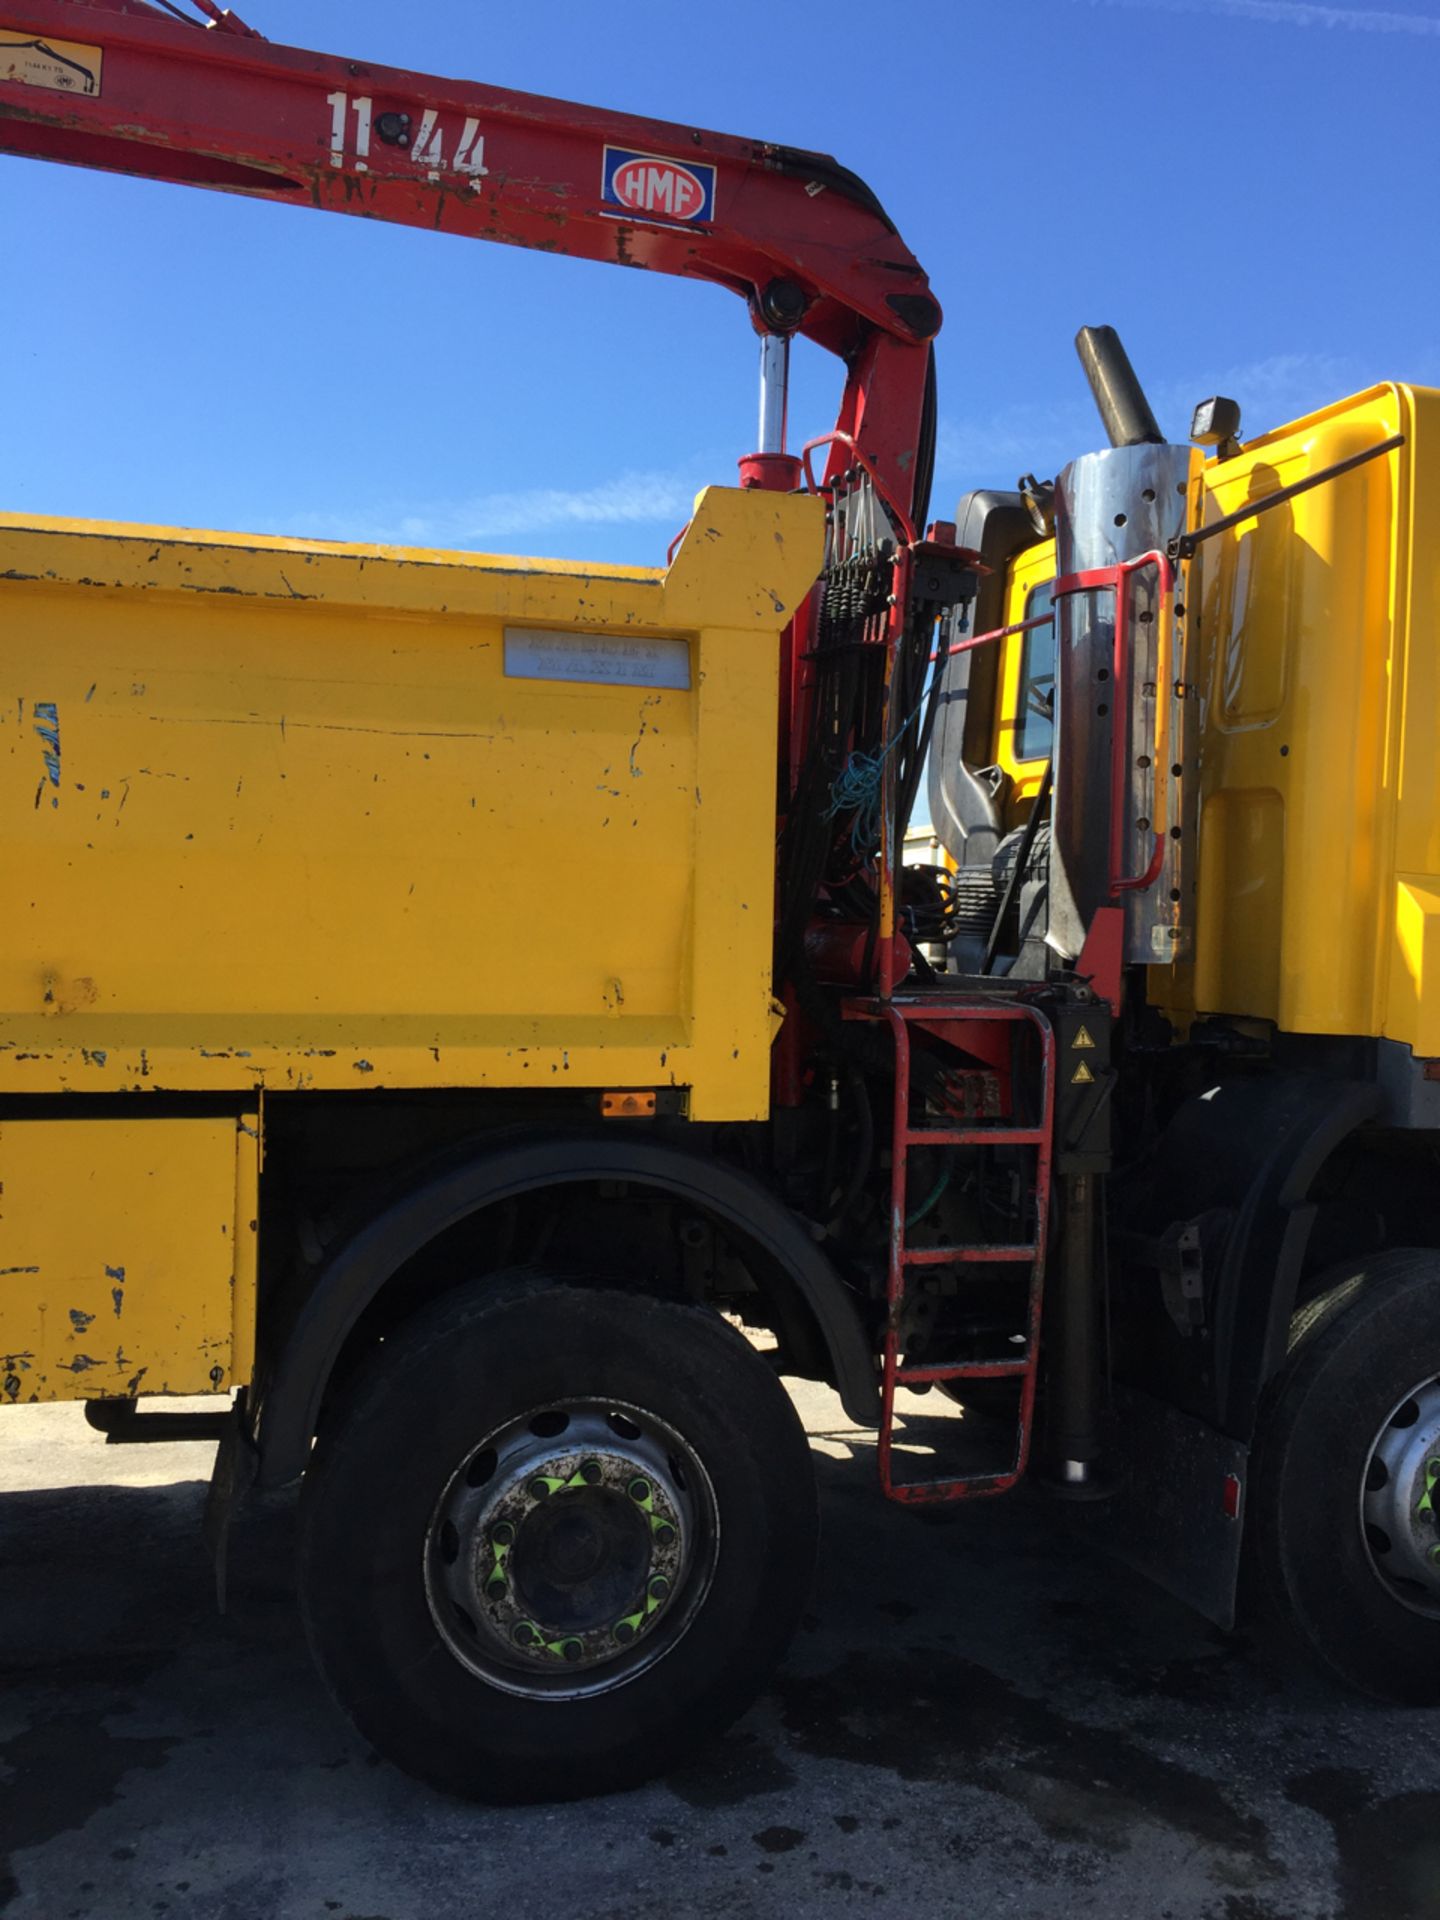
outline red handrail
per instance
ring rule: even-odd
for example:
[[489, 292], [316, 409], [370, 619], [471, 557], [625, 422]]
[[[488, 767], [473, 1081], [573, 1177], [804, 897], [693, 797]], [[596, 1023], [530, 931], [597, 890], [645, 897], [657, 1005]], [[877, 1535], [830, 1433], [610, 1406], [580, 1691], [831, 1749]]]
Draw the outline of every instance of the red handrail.
[[[1131, 662], [1129, 656], [1129, 578], [1138, 571], [1153, 565], [1158, 571], [1160, 594], [1160, 619], [1157, 640], [1157, 709], [1168, 674], [1168, 609], [1174, 586], [1174, 567], [1167, 555], [1155, 549], [1130, 559], [1060, 577], [1052, 584], [1053, 601], [1075, 592], [1111, 590], [1115, 595], [1112, 662], [1113, 694], [1111, 789], [1108, 861], [1109, 896], [1148, 889], [1158, 878], [1164, 862], [1165, 837], [1157, 831], [1151, 861], [1140, 875], [1124, 873], [1124, 811], [1128, 775]], [[1155, 788], [1159, 791], [1158, 769]]]

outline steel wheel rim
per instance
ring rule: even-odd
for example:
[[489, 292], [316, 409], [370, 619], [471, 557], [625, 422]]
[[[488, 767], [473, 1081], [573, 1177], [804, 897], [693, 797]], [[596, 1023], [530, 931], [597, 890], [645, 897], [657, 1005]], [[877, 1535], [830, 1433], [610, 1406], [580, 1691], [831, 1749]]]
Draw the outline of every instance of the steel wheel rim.
[[431, 1515], [424, 1546], [424, 1587], [433, 1622], [450, 1653], [471, 1672], [502, 1691], [540, 1700], [571, 1700], [610, 1691], [649, 1670], [685, 1636], [710, 1587], [720, 1535], [710, 1477], [693, 1449], [667, 1422], [631, 1403], [605, 1398], [548, 1401], [494, 1428], [469, 1450], [451, 1475]]
[[1360, 1533], [1373, 1572], [1392, 1597], [1413, 1612], [1440, 1620], [1440, 1379], [1430, 1378], [1414, 1387], [1396, 1403], [1372, 1441], [1360, 1479]]

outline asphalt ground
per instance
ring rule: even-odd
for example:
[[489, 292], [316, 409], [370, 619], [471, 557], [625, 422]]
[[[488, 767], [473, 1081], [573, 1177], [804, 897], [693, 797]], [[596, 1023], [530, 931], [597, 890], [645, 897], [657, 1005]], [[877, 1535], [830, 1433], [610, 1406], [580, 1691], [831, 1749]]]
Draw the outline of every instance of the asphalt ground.
[[108, 1448], [72, 1408], [6, 1409], [0, 1423], [0, 1910], [8, 1920], [449, 1920], [595, 1920], [743, 1915], [1126, 1916], [1155, 1920], [1436, 1920], [1440, 1913], [1440, 1717], [1350, 1698], [1278, 1649], [1220, 1635], [1177, 1603], [1079, 1548], [1041, 1496], [985, 1502], [929, 1520], [886, 1506], [875, 1489], [873, 1447], [822, 1389], [797, 1388], [814, 1442], [827, 1528], [812, 1612], [772, 1690], [731, 1732], [663, 1783], [578, 1804], [497, 1811], [448, 1801], [379, 1762], [336, 1715], [310, 1666], [289, 1594], [283, 1513], [259, 1527], [236, 1612], [218, 1618], [198, 1529], [210, 1451], [196, 1444]]

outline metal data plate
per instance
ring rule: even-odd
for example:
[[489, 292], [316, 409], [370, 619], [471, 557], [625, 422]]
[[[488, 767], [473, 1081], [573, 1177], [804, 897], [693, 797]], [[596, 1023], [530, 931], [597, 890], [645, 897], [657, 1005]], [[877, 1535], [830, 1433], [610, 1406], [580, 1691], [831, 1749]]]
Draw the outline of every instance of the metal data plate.
[[504, 669], [506, 677], [685, 690], [691, 687], [689, 644], [682, 639], [587, 634], [564, 630], [506, 628], [504, 635]]

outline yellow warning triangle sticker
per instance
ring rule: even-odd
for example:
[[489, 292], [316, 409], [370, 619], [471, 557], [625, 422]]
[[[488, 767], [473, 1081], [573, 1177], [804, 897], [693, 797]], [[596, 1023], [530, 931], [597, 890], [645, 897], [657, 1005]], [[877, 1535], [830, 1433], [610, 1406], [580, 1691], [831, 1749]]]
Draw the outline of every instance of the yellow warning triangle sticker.
[[1086, 1062], [1081, 1061], [1077, 1066], [1071, 1078], [1070, 1085], [1081, 1085], [1092, 1084], [1095, 1079]]
[[1071, 1043], [1072, 1050], [1094, 1050], [1095, 1043], [1090, 1035], [1086, 1026], [1082, 1024]]

